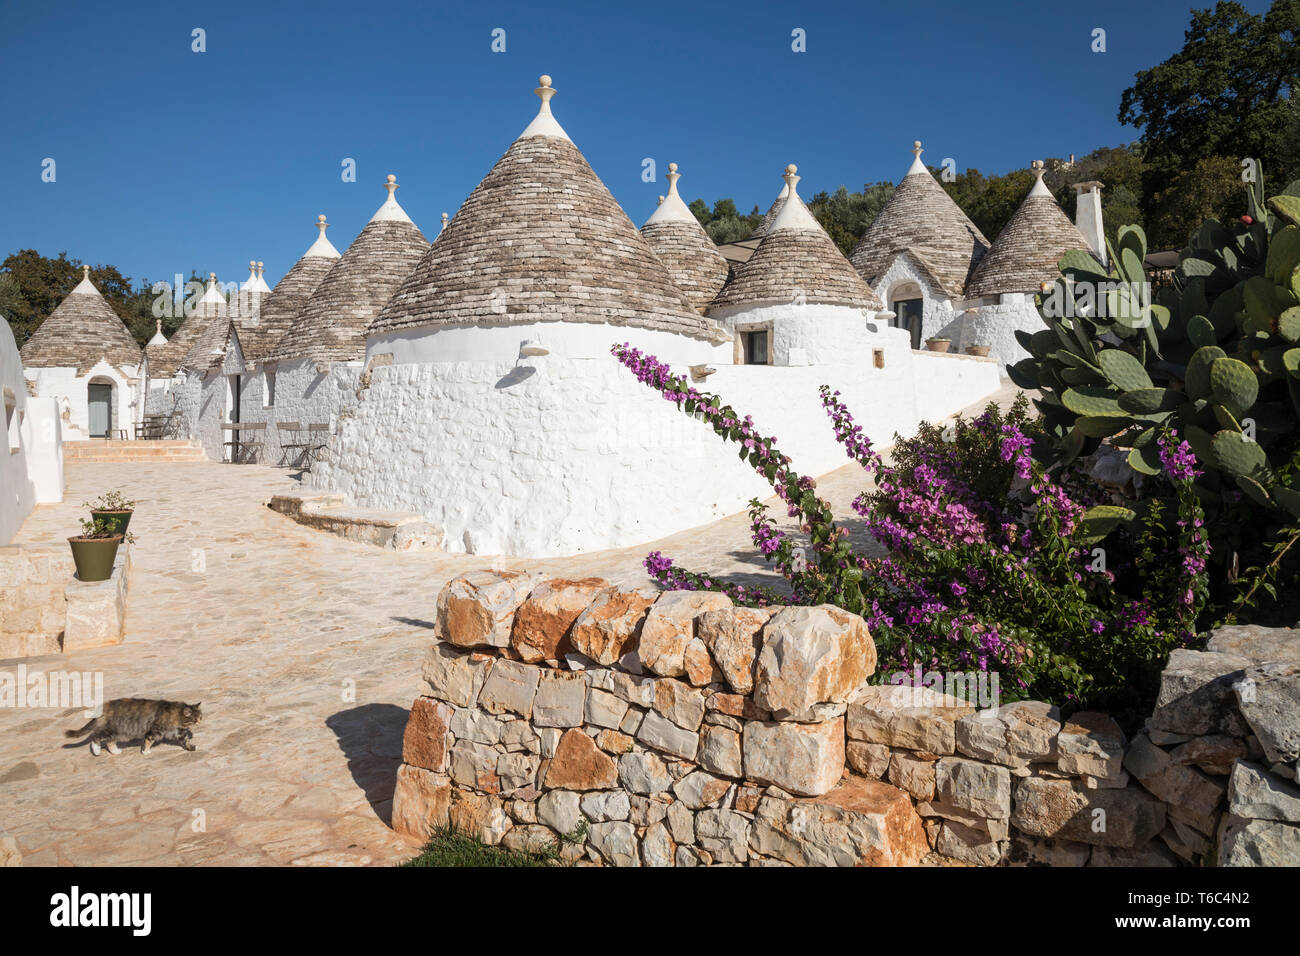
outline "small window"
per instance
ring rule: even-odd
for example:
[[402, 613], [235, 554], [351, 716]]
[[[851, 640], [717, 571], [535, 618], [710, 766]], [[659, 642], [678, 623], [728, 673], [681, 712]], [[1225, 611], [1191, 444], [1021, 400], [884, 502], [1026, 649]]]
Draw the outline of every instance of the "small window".
[[276, 371], [271, 369], [265, 369], [264, 374], [263, 403], [263, 407], [269, 408], [275, 406]]
[[873, 366], [878, 369], [883, 369], [885, 365], [885, 350], [883, 349], [877, 348], [873, 350]]
[[743, 333], [744, 349], [744, 364], [763, 365], [770, 364], [768, 346], [769, 330], [758, 330]]

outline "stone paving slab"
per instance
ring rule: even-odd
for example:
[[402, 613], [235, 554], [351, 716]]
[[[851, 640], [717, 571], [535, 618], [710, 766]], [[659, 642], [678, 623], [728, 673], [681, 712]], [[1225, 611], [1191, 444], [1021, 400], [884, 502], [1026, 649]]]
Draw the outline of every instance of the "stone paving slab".
[[[415, 848], [387, 828], [407, 709], [419, 690], [420, 662], [429, 643], [437, 593], [448, 579], [478, 567], [531, 568], [554, 576], [601, 576], [624, 585], [649, 584], [640, 562], [648, 551], [659, 549], [690, 567], [754, 583], [779, 583], [754, 555], [744, 514], [634, 548], [539, 561], [444, 553], [384, 551], [299, 525], [265, 506], [272, 495], [304, 493], [289, 471], [262, 466], [199, 462], [69, 463], [64, 503], [39, 507], [21, 527], [16, 543], [62, 541], [76, 524], [82, 502], [114, 488], [139, 502], [130, 530], [137, 534], [124, 644], [23, 661], [27, 669], [102, 672], [105, 699], [134, 696], [202, 701], [205, 718], [195, 733], [196, 753], [162, 743], [146, 758], [135, 748], [93, 759], [84, 744], [64, 739], [63, 732], [86, 723], [80, 711], [0, 708], [0, 834], [14, 837], [27, 865], [253, 864], [386, 865], [414, 856]], [[819, 480], [819, 490], [842, 513], [865, 484], [860, 467], [851, 464]], [[8, 661], [0, 669], [14, 673], [20, 661]]]

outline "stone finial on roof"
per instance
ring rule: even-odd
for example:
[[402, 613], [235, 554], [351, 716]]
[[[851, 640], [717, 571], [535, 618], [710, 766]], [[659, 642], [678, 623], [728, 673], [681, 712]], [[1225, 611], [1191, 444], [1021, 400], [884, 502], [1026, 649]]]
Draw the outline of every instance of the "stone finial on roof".
[[161, 327], [161, 319], [157, 317], [155, 334], [146, 345], [151, 346], [156, 346], [165, 345], [167, 341], [166, 337], [163, 335]]
[[248, 278], [241, 287], [241, 291], [257, 291], [257, 283], [256, 260], [249, 260], [249, 267], [250, 273]]
[[448, 213], [442, 211], [441, 216], [441, 222], [440, 231], [445, 230], [448, 224], [449, 218]]
[[539, 77], [539, 85], [534, 92], [542, 102], [537, 115], [529, 125], [520, 135], [519, 139], [538, 136], [551, 136], [565, 139], [569, 139], [567, 134], [555, 119], [551, 110], [550, 101], [557, 91], [552, 86], [552, 80], [550, 76], [545, 74]]
[[665, 195], [659, 195], [657, 199], [657, 206], [661, 206], [665, 200]]
[[395, 197], [395, 191], [400, 187], [394, 174], [388, 174], [384, 186], [388, 193], [388, 197], [374, 215], [370, 221], [398, 221], [411, 222], [410, 218], [398, 203]]
[[90, 294], [97, 295], [98, 291], [89, 278], [90, 265], [86, 264], [82, 264], [83, 278], [72, 291], [73, 294]]
[[721, 289], [727, 278], [729, 268], [712, 241], [681, 198], [676, 184], [680, 176], [677, 163], [669, 163], [668, 171], [669, 190], [666, 196], [659, 197], [659, 205], [642, 227], [641, 234], [668, 270], [670, 278], [697, 310], [702, 312]]
[[1032, 196], [1046, 196], [1051, 197], [1051, 193], [1046, 186], [1043, 178], [1045, 170], [1044, 164], [1042, 160], [1034, 160], [1031, 164], [1031, 168], [1036, 176], [1036, 180], [1029, 194]]
[[319, 230], [317, 238], [304, 255], [304, 257], [317, 257], [333, 259], [339, 258], [340, 254], [326, 236], [327, 223], [325, 214], [319, 214], [316, 226]]
[[914, 159], [908, 170], [907, 175], [919, 172], [925, 172], [927, 171], [920, 157], [923, 149], [920, 139], [913, 142], [913, 149]]
[[712, 308], [795, 301], [877, 310], [883, 305], [868, 284], [861, 278], [808, 209], [797, 193], [797, 166], [790, 164], [785, 169], [786, 199], [752, 256], [741, 265], [711, 304]]
[[1006, 293], [1033, 293], [1041, 290], [1045, 282], [1054, 281], [1059, 274], [1057, 264], [1066, 251], [1073, 249], [1088, 250], [1089, 246], [1084, 236], [1062, 211], [1043, 181], [1044, 166], [1040, 160], [1031, 165], [1037, 179], [1032, 188], [972, 273], [966, 288], [967, 297], [1002, 295]]
[[257, 291], [268, 295], [272, 290], [266, 282], [263, 276], [264, 268], [264, 262], [260, 260], [256, 261], [257, 277]]

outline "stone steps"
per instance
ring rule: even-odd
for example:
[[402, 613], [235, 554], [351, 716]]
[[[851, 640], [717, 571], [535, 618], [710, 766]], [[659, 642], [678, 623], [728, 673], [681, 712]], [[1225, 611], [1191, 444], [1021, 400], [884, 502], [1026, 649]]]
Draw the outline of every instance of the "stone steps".
[[310, 495], [278, 495], [271, 498], [267, 506], [305, 526], [325, 531], [347, 539], [391, 550], [405, 551], [420, 550], [441, 550], [443, 530], [417, 513], [374, 510], [347, 506], [344, 496], [336, 494]]
[[118, 462], [188, 461], [193, 462], [209, 460], [199, 442], [184, 440], [154, 440], [120, 441], [91, 440], [79, 442], [69, 442], [64, 445], [64, 461], [107, 463]]

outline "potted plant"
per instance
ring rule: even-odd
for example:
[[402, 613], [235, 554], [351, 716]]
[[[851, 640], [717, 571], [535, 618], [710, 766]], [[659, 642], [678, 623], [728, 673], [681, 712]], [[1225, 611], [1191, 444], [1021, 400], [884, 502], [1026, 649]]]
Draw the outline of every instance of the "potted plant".
[[112, 491], [102, 495], [94, 501], [82, 503], [91, 511], [92, 519], [96, 521], [103, 521], [105, 527], [113, 533], [126, 534], [136, 501], [125, 499], [118, 491]]
[[977, 344], [969, 346], [965, 349], [966, 353], [974, 356], [987, 357], [990, 350], [990, 346]]
[[951, 344], [951, 339], [944, 337], [931, 337], [926, 340], [928, 349], [934, 352], [947, 352]]
[[86, 582], [106, 580], [110, 578], [119, 546], [125, 540], [129, 542], [134, 541], [134, 536], [111, 528], [103, 519], [82, 519], [82, 534], [68, 538], [79, 580]]

